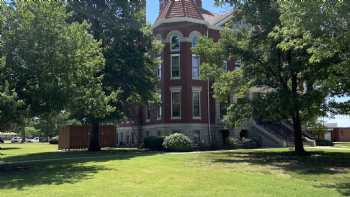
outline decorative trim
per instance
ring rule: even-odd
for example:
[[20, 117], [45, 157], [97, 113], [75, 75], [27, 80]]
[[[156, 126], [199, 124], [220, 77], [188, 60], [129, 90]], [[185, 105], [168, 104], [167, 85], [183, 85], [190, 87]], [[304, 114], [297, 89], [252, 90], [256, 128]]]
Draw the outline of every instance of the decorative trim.
[[206, 21], [198, 19], [196, 19], [188, 17], [173, 17], [175, 18], [171, 18], [161, 19], [157, 20], [156, 22], [152, 27], [152, 29], [154, 29], [163, 24], [171, 23], [182, 22], [189, 22], [193, 23], [200, 24], [204, 25], [211, 29], [218, 30], [222, 30], [223, 28], [223, 27], [215, 25], [212, 25], [210, 24]]

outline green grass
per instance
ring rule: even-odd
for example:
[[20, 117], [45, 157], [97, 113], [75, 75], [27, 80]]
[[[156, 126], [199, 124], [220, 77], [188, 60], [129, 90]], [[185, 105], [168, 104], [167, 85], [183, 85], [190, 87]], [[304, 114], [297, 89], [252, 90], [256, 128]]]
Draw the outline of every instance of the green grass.
[[350, 142], [336, 142], [335, 145], [336, 147], [343, 148], [350, 148]]
[[309, 149], [312, 153], [307, 157], [297, 157], [286, 149], [239, 150], [197, 153], [171, 153], [145, 152], [132, 149], [113, 149], [98, 153], [78, 152], [56, 152], [57, 146], [44, 144], [32, 144], [18, 145], [6, 144], [1, 146], [0, 155], [1, 161], [8, 163], [0, 166], [0, 196], [24, 196], [28, 197], [35, 196], [65, 197], [70, 196], [78, 197], [95, 196], [194, 196], [242, 196], [246, 197], [255, 196], [313, 196], [317, 197], [324, 196], [350, 196], [350, 149]]

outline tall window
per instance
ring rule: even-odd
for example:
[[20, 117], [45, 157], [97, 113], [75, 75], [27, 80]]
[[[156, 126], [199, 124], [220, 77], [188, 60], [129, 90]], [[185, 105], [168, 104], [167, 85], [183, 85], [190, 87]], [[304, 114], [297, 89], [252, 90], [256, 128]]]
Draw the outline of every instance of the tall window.
[[161, 120], [162, 116], [162, 106], [163, 105], [159, 104], [157, 114], [157, 120]]
[[151, 108], [150, 104], [147, 104], [146, 107], [146, 121], [150, 121], [151, 117]]
[[171, 57], [171, 78], [174, 79], [180, 79], [180, 55], [178, 54], [172, 54]]
[[228, 71], [228, 62], [226, 61], [223, 62], [223, 67], [224, 71]]
[[191, 41], [192, 43], [192, 48], [195, 48], [197, 45], [198, 41], [198, 37], [197, 36], [193, 36]]
[[192, 55], [192, 79], [197, 80], [199, 80], [200, 72], [200, 57], [197, 55]]
[[242, 59], [239, 59], [235, 61], [235, 69], [240, 69], [241, 67], [241, 63], [242, 65], [241, 60]]
[[201, 106], [200, 101], [200, 91], [198, 90], [193, 90], [192, 93], [192, 114], [194, 119], [200, 119], [201, 115], [200, 104]]
[[160, 57], [158, 58], [159, 64], [157, 70], [157, 75], [160, 80], [161, 78], [162, 66], [162, 62]]
[[172, 90], [171, 93], [171, 111], [172, 119], [180, 119], [181, 117], [181, 91], [179, 90]]
[[[197, 80], [199, 79], [200, 73], [200, 57], [198, 55], [194, 54], [192, 54], [192, 79]], [[193, 36], [191, 42], [192, 40], [192, 48], [195, 48], [196, 47], [198, 42], [198, 38], [197, 36]]]
[[171, 37], [171, 50], [172, 52], [176, 51], [180, 51], [180, 40], [179, 36], [175, 35]]

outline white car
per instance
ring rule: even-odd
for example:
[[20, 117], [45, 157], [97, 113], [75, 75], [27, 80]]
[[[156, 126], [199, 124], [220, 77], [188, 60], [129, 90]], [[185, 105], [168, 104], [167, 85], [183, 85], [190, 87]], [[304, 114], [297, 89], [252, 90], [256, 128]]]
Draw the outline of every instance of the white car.
[[39, 139], [40, 141], [39, 137], [35, 137], [31, 139], [31, 142], [34, 143], [39, 143]]
[[22, 142], [22, 138], [20, 137], [14, 137], [11, 139], [11, 143], [21, 143]]

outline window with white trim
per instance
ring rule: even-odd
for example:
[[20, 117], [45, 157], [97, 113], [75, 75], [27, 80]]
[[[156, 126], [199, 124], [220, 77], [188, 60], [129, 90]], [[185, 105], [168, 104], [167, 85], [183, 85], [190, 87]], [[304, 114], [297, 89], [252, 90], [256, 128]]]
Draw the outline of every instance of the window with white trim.
[[194, 119], [200, 119], [201, 117], [201, 103], [200, 99], [201, 91], [199, 90], [192, 90], [192, 115]]
[[181, 90], [179, 89], [173, 89], [175, 90], [171, 90], [171, 115], [172, 119], [181, 119]]
[[197, 46], [198, 42], [198, 37], [197, 36], [193, 36], [191, 40], [192, 44], [192, 48], [195, 48]]
[[199, 80], [200, 74], [200, 57], [197, 55], [193, 54], [192, 57], [192, 79], [197, 80]]
[[228, 62], [225, 60], [223, 63], [223, 67], [224, 71], [228, 71]]
[[178, 54], [172, 54], [171, 57], [171, 79], [180, 79], [180, 55]]
[[157, 70], [157, 75], [160, 80], [161, 80], [162, 70], [162, 62], [160, 57], [158, 58], [159, 64]]
[[242, 65], [241, 60], [242, 59], [239, 59], [235, 61], [235, 69], [240, 69], [241, 67], [241, 63]]
[[174, 35], [171, 37], [170, 44], [170, 48], [172, 52], [176, 51], [180, 51], [180, 39], [178, 35]]
[[159, 104], [157, 114], [157, 120], [161, 120], [162, 116], [162, 106], [163, 105]]

